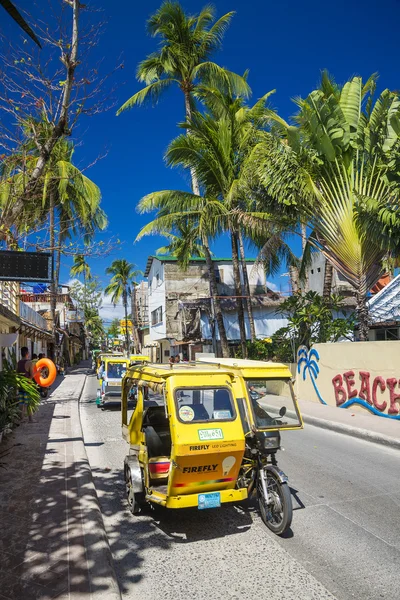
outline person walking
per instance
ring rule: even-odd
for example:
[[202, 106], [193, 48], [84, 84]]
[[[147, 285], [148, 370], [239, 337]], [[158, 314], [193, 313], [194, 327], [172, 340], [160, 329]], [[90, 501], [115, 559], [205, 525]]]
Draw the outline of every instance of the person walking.
[[[29, 351], [27, 347], [21, 347], [21, 358], [18, 362], [17, 367], [17, 373], [22, 375], [29, 379], [33, 380], [34, 367], [33, 363], [30, 359]], [[22, 420], [26, 415], [28, 418], [28, 422], [34, 422], [31, 414], [28, 414], [28, 409], [29, 397], [27, 393], [23, 390], [19, 388], [19, 403], [21, 408]]]

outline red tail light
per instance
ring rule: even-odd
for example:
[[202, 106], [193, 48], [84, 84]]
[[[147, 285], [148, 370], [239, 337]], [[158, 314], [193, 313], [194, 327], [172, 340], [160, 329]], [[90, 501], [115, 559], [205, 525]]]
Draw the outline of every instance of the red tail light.
[[164, 474], [168, 474], [170, 465], [169, 461], [157, 462], [149, 463], [149, 468], [150, 474], [159, 475]]

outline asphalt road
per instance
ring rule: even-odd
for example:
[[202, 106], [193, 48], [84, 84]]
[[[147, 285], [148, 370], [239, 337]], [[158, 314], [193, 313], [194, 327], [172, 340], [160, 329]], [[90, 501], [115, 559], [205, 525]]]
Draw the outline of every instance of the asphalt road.
[[168, 511], [160, 509], [135, 517], [128, 510], [125, 498], [122, 466], [127, 447], [120, 434], [120, 409], [100, 411], [95, 404], [97, 381], [92, 375], [87, 381], [81, 402], [81, 418], [85, 441], [124, 600], [142, 597], [161, 597], [165, 600], [225, 598], [246, 600], [257, 596], [268, 600], [349, 599], [371, 600], [400, 598], [400, 572], [399, 565], [400, 543], [400, 452], [310, 426], [303, 431], [283, 433], [284, 452], [279, 453], [279, 464], [289, 477], [295, 508], [291, 535], [282, 540], [268, 531], [260, 519], [254, 500], [240, 506], [228, 506], [214, 511]]

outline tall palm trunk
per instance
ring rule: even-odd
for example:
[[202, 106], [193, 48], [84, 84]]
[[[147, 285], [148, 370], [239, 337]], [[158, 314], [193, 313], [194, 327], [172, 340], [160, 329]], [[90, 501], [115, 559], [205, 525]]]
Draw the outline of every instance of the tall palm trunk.
[[123, 294], [123, 301], [125, 312], [125, 331], [126, 351], [128, 358], [130, 354], [129, 342], [128, 321], [128, 303], [127, 298], [128, 294], [127, 292], [127, 288], [125, 287]]
[[359, 337], [360, 341], [368, 341], [369, 337], [368, 335], [369, 331], [369, 316], [367, 302], [367, 290], [365, 278], [364, 276], [357, 291], [356, 298], [356, 312], [359, 325]]
[[[307, 242], [307, 226], [305, 223], [301, 223], [301, 231], [302, 253], [302, 260], [304, 259], [304, 255]], [[308, 292], [309, 285], [308, 276], [306, 272], [303, 284], [303, 285], [304, 292]]]
[[54, 276], [56, 288], [58, 289], [59, 283], [60, 272], [61, 254], [61, 230], [58, 235], [57, 244], [56, 257], [55, 272], [55, 276]]
[[233, 275], [235, 288], [235, 292], [238, 310], [238, 317], [242, 357], [247, 359], [247, 354], [246, 335], [244, 314], [241, 282], [240, 277], [240, 272], [238, 250], [238, 241], [236, 232], [232, 232], [231, 235], [232, 260], [233, 268]]
[[52, 257], [52, 273], [50, 289], [50, 309], [52, 324], [52, 334], [54, 341], [54, 350], [52, 358], [56, 359], [56, 353], [55, 349], [56, 345], [56, 315], [57, 291], [55, 276], [55, 196], [54, 191], [51, 190], [49, 200], [49, 210], [50, 246]]
[[213, 302], [216, 320], [220, 337], [222, 356], [224, 358], [229, 358], [229, 349], [225, 326], [223, 319], [223, 316], [219, 298], [217, 284], [214, 267], [212, 260], [207, 238], [204, 237], [202, 241], [204, 249], [207, 269], [209, 274], [210, 284], [211, 301]]
[[240, 257], [242, 268], [244, 288], [246, 297], [247, 308], [250, 328], [250, 336], [252, 343], [256, 338], [254, 318], [253, 309], [251, 301], [251, 294], [249, 281], [246, 264], [245, 255], [242, 232], [239, 229], [238, 233], [239, 247]]
[[327, 259], [325, 259], [324, 279], [323, 284], [323, 296], [324, 298], [328, 298], [330, 297], [332, 292], [333, 272], [333, 266], [331, 262]]
[[299, 290], [299, 274], [298, 270], [296, 266], [291, 265], [290, 267], [289, 265], [289, 276], [291, 285], [292, 293], [293, 294], [297, 293]]
[[[218, 295], [218, 290], [215, 272], [207, 237], [203, 234], [202, 239], [206, 261], [206, 266], [209, 274], [210, 294], [214, 307], [216, 320], [218, 327], [221, 345], [222, 357], [227, 358], [229, 357], [229, 349], [225, 326], [220, 301]], [[192, 118], [192, 113], [190, 101], [190, 92], [184, 89], [185, 105], [185, 110], [186, 120], [188, 121]], [[193, 193], [200, 197], [200, 189], [197, 177], [194, 169], [190, 169]]]

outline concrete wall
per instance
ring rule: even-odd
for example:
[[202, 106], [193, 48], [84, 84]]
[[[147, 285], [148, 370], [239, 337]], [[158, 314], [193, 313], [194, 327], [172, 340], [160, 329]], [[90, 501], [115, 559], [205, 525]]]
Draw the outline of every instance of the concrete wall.
[[389, 418], [400, 419], [400, 341], [383, 341], [379, 342], [345, 342], [333, 344], [316, 344], [310, 351], [300, 348], [298, 354], [298, 365], [296, 381], [297, 395], [302, 399], [345, 408], [364, 411]]

